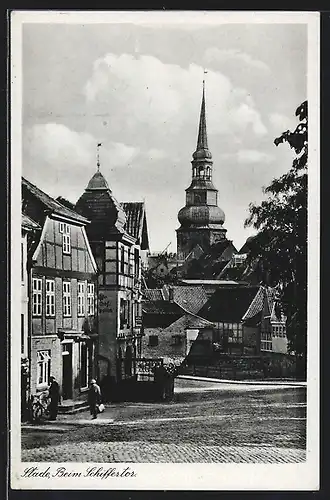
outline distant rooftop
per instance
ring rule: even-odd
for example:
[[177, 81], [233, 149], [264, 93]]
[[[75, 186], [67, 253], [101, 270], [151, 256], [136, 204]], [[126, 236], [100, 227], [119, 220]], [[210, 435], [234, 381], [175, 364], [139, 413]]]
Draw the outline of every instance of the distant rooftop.
[[193, 285], [239, 285], [240, 283], [236, 281], [231, 280], [201, 279], [183, 279], [182, 282], [186, 284]]

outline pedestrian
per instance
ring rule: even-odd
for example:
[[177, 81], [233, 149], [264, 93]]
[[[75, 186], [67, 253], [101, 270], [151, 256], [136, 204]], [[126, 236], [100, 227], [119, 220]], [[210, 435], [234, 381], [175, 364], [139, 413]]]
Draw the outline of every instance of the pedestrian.
[[58, 412], [58, 408], [60, 401], [61, 397], [60, 394], [60, 389], [59, 385], [54, 376], [51, 376], [50, 379], [49, 394], [50, 402], [48, 407], [50, 415], [49, 418], [51, 420], [56, 420]]
[[98, 410], [98, 406], [101, 402], [101, 393], [100, 388], [97, 384], [95, 379], [90, 380], [90, 386], [88, 394], [88, 401], [90, 409], [90, 414], [92, 415], [92, 419], [96, 419], [97, 418]]

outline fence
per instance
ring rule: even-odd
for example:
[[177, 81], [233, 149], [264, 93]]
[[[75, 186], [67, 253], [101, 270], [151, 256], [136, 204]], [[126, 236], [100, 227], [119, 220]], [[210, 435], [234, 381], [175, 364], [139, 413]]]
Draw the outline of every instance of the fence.
[[180, 374], [208, 377], [213, 378], [237, 380], [258, 379], [295, 378], [299, 378], [296, 360], [293, 356], [283, 355], [261, 356], [218, 355], [217, 358], [208, 359], [202, 358], [187, 359], [185, 365], [181, 367]]

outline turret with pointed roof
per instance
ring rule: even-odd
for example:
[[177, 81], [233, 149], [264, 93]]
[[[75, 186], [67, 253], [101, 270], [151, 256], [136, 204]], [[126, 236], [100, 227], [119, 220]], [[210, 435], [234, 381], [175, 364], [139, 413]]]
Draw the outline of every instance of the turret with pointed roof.
[[226, 238], [226, 229], [222, 228], [225, 220], [225, 215], [222, 209], [218, 205], [218, 191], [215, 187], [212, 180], [213, 166], [212, 155], [208, 147], [206, 119], [205, 88], [205, 81], [203, 81], [203, 90], [196, 151], [193, 153], [192, 168], [192, 178], [190, 186], [186, 190], [186, 205], [178, 212], [178, 218], [181, 225], [177, 232], [178, 259], [184, 261], [197, 244], [205, 251], [209, 249], [211, 245]]
[[102, 174], [98, 169], [89, 181], [85, 191], [76, 203], [76, 211], [80, 213], [89, 219], [91, 223], [88, 229], [88, 235], [91, 240], [104, 240], [117, 233], [125, 233], [126, 216], [123, 208], [114, 196], [106, 180]]

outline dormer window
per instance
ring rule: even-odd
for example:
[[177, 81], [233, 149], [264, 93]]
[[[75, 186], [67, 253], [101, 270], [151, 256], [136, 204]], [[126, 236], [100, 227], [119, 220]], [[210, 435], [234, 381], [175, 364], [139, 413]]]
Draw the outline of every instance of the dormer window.
[[62, 245], [63, 253], [66, 254], [70, 254], [71, 252], [71, 242], [70, 227], [68, 224], [64, 223], [60, 223], [59, 227], [60, 231], [61, 234], [62, 232]]

